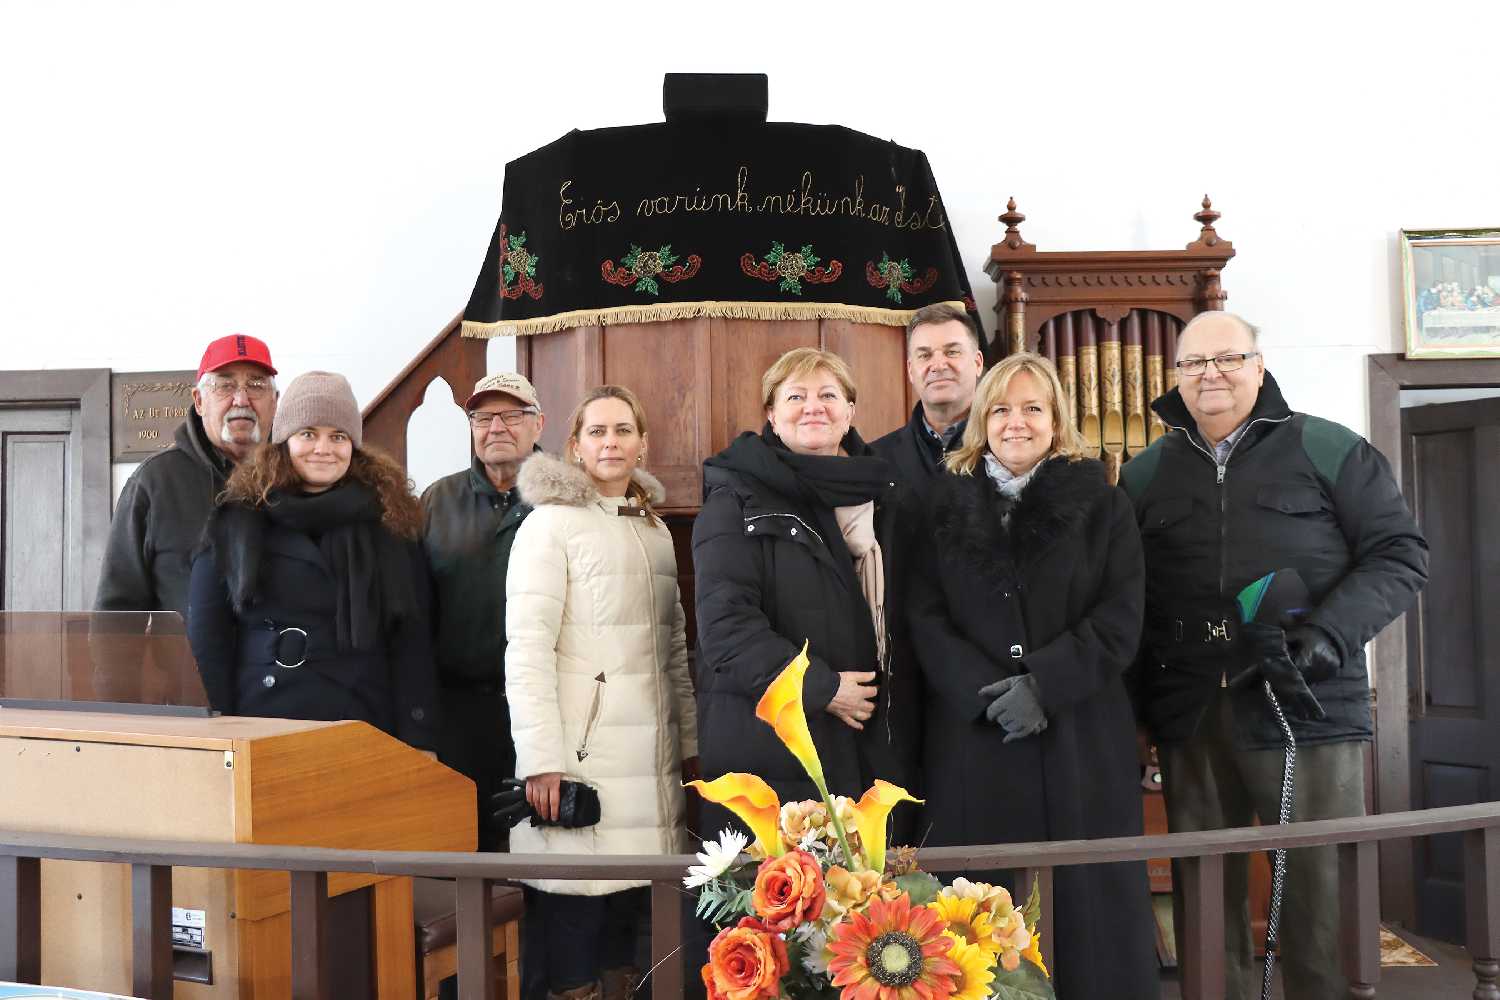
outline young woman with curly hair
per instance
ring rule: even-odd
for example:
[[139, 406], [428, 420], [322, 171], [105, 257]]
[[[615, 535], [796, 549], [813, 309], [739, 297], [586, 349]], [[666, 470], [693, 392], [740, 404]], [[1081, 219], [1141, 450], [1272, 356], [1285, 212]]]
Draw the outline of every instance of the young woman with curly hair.
[[271, 438], [235, 469], [211, 516], [192, 569], [187, 629], [211, 706], [224, 714], [324, 720], [362, 720], [423, 750], [434, 747], [434, 670], [430, 647], [428, 576], [419, 543], [423, 515], [403, 470], [388, 457], [362, 447], [360, 413], [347, 381], [338, 374], [312, 371], [294, 380], [283, 393], [273, 420]]

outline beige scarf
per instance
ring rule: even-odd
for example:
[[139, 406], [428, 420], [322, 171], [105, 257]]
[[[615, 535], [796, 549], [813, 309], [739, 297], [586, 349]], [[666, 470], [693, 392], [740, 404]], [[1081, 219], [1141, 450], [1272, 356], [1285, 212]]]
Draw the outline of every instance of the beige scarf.
[[860, 581], [863, 594], [871, 610], [877, 648], [877, 662], [882, 668], [886, 661], [886, 631], [884, 625], [884, 581], [882, 553], [874, 531], [874, 501], [860, 505], [834, 508], [836, 519], [848, 548], [854, 559], [855, 572]]

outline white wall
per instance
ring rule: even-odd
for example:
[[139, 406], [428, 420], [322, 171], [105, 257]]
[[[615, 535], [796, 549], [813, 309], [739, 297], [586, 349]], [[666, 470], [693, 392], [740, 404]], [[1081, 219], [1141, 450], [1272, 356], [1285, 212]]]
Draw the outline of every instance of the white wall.
[[[1400, 349], [1398, 228], [1500, 225], [1500, 132], [1494, 71], [1500, 4], [1485, 2], [1394, 7], [1246, 4], [1242, 13], [1204, 4], [1051, 5], [1044, 12], [996, 4], [594, 5], [520, 2], [413, 5], [5, 2], [0, 15], [0, 369], [102, 366], [122, 371], [193, 367], [207, 339], [239, 330], [268, 339], [285, 375], [320, 366], [345, 372], [366, 401], [465, 303], [497, 217], [503, 163], [572, 129], [659, 120], [662, 71], [768, 71], [772, 119], [841, 123], [927, 151], [988, 321], [995, 293], [980, 269], [1008, 194], [1029, 217], [1022, 233], [1043, 250], [1178, 247], [1196, 238], [1196, 201], [1208, 191], [1239, 254], [1224, 273], [1231, 306], [1263, 326], [1270, 363], [1295, 406], [1366, 427], [1364, 353]], [[414, 437], [413, 456], [463, 449]]]

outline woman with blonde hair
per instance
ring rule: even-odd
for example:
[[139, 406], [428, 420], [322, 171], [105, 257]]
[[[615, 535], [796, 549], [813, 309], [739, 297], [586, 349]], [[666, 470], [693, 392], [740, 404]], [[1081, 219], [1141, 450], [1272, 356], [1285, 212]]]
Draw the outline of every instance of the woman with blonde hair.
[[[705, 779], [744, 770], [765, 778], [784, 802], [819, 797], [804, 771], [754, 711], [766, 687], [807, 642], [810, 664], [802, 690], [809, 726], [833, 794], [858, 797], [876, 776], [910, 787], [917, 699], [907, 688], [910, 671], [892, 660], [893, 596], [899, 576], [894, 542], [899, 495], [893, 467], [869, 448], [853, 428], [857, 392], [847, 364], [837, 354], [810, 347], [788, 351], [761, 378], [766, 421], [760, 432], [746, 431], [704, 465], [705, 501], [693, 529], [699, 656], [697, 671]], [[738, 824], [722, 806], [704, 805], [704, 836]]]
[[435, 747], [435, 677], [430, 645], [427, 568], [419, 543], [423, 514], [402, 467], [363, 444], [360, 411], [347, 381], [338, 373], [310, 372], [296, 378], [281, 395], [268, 440], [236, 467], [210, 518], [191, 572], [187, 630], [211, 706], [224, 714], [307, 719], [365, 721], [423, 750]]
[[[672, 538], [655, 510], [665, 497], [661, 484], [644, 469], [648, 444], [645, 413], [633, 392], [606, 384], [591, 391], [575, 409], [563, 459], [536, 453], [522, 465], [517, 480], [522, 499], [534, 508], [517, 533], [506, 574], [506, 687], [518, 769], [534, 816], [511, 832], [510, 850], [527, 853], [668, 855], [685, 851], [682, 779], [696, 777], [697, 727]], [[636, 988], [642, 959], [637, 946], [649, 912], [644, 881], [529, 880], [549, 994], [559, 997], [621, 1000]], [[587, 795], [597, 795], [597, 816], [582, 817], [580, 804]]]
[[[1142, 548], [1131, 505], [1123, 492], [1109, 484], [1102, 463], [1087, 457], [1053, 366], [1043, 357], [1023, 352], [1000, 361], [978, 385], [961, 446], [946, 458], [949, 474], [936, 481], [931, 498], [932, 544], [922, 548], [909, 596], [909, 625], [927, 689], [923, 755], [926, 843], [934, 847], [1140, 835], [1142, 820], [1133, 715], [1124, 677], [1136, 654], [1141, 628], [1144, 589]], [[1056, 990], [1060, 1000], [1088, 997], [1156, 998], [1159, 990], [1145, 865], [1129, 864], [1064, 867], [1054, 872]]]

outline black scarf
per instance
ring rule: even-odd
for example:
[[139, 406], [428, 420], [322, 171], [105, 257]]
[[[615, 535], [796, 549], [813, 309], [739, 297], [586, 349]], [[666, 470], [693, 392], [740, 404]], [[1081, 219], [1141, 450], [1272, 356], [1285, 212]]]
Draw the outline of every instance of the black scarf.
[[842, 455], [808, 455], [790, 451], [767, 421], [761, 433], [762, 440], [771, 448], [773, 456], [793, 473], [803, 496], [828, 508], [855, 506], [884, 497], [892, 487], [893, 473], [891, 465], [884, 459], [874, 454], [851, 426], [841, 442]]
[[266, 520], [313, 539], [329, 565], [336, 582], [336, 640], [340, 651], [379, 649], [389, 628], [412, 613], [416, 604], [403, 542], [381, 525], [383, 509], [375, 492], [363, 484], [348, 480], [321, 494], [271, 492], [267, 506], [253, 511], [237, 505], [224, 512], [239, 511], [240, 531], [246, 535], [218, 548], [235, 611], [257, 601], [260, 588], [260, 533]]

